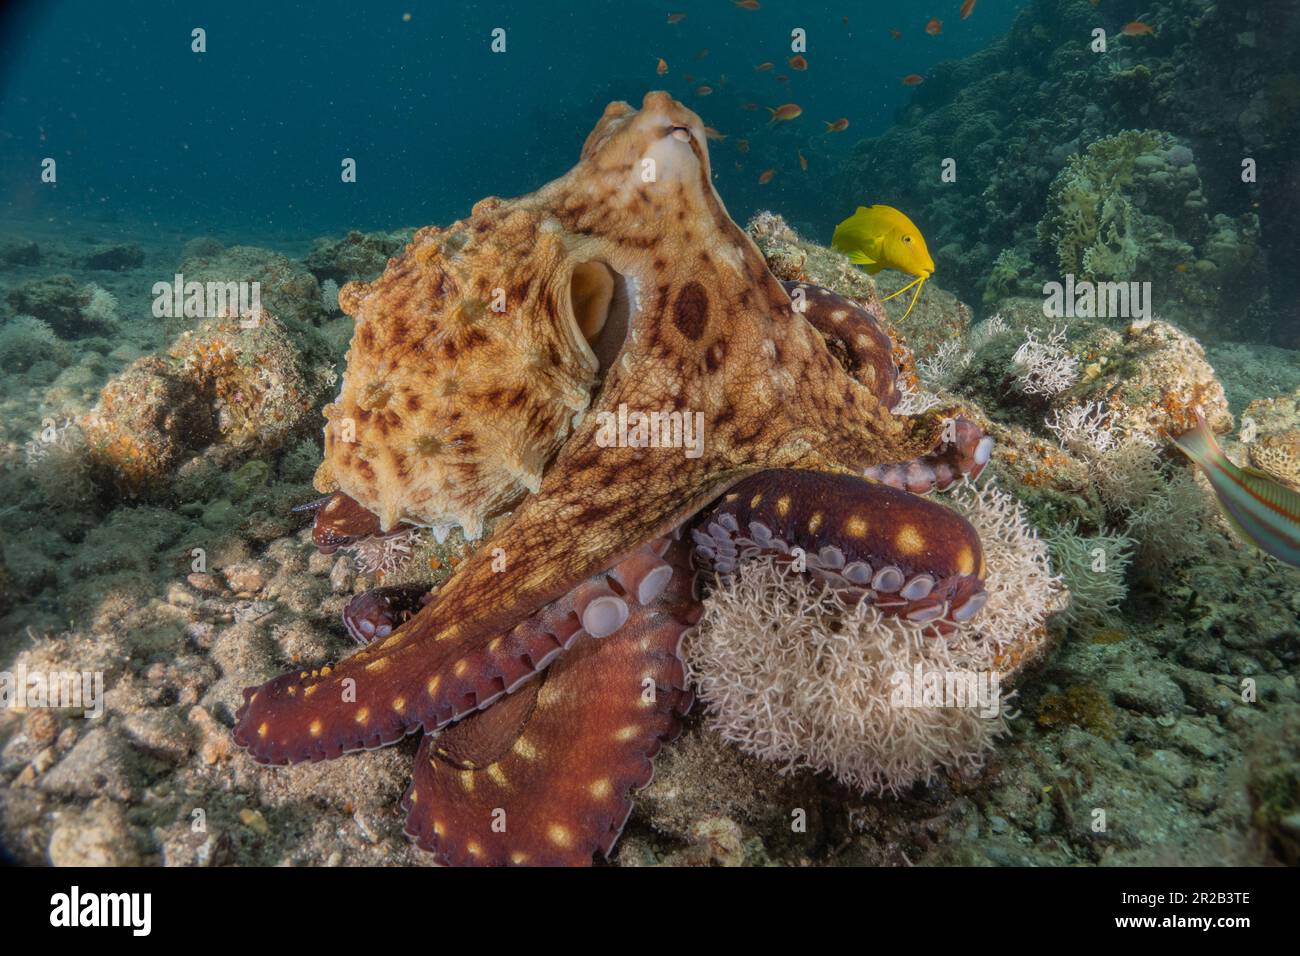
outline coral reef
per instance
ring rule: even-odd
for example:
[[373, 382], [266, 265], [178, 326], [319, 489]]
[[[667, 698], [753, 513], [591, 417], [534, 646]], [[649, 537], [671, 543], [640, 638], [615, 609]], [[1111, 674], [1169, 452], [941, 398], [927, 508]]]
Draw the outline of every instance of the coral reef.
[[[860, 141], [832, 176], [825, 232], [860, 200], [863, 182], [887, 189], [890, 203], [920, 217], [942, 279], [963, 298], [995, 311], [1004, 297], [1030, 294], [1062, 271], [1151, 282], [1162, 308], [1177, 309], [1181, 324], [1213, 339], [1258, 327], [1261, 314], [1278, 343], [1295, 346], [1296, 278], [1283, 262], [1270, 261], [1265, 249], [1294, 247], [1298, 216], [1286, 185], [1300, 141], [1292, 112], [1276, 108], [1279, 85], [1295, 84], [1286, 24], [1295, 11], [1271, 17], [1268, 5], [1185, 0], [1153, 11], [1129, 0], [1099, 10], [1080, 0], [1033, 0], [1022, 9], [1008, 35], [974, 55], [934, 66], [884, 134]], [[1119, 36], [1123, 23], [1152, 13], [1160, 24], [1159, 44]], [[1243, 156], [1274, 165], [1255, 182], [1242, 180]], [[945, 157], [957, 157], [960, 172], [953, 183], [935, 175]], [[1087, 44], [1098, 25], [1110, 33], [1105, 53], [1092, 52]], [[1259, 201], [1286, 191], [1287, 201]]]
[[[1252, 373], [1245, 355], [1213, 351], [1213, 369], [1175, 329], [1149, 339], [1086, 320], [1071, 321], [1065, 344], [1079, 364], [1080, 383], [1045, 402], [1014, 387], [1011, 359], [1031, 330], [1041, 342], [1052, 332], [1039, 303], [1010, 301], [1001, 316], [916, 351], [917, 388], [960, 398], [999, 445], [990, 464], [1011, 510], [1043, 531], [1076, 521], [1080, 538], [1121, 534], [1136, 539], [1117, 630], [1080, 622], [1063, 634], [1059, 614], [1030, 646], [1040, 652], [1017, 676], [1012, 706], [1020, 711], [976, 775], [952, 768], [897, 796], [863, 797], [824, 774], [786, 773], [724, 741], [701, 711], [657, 761], [655, 779], [639, 798], [614, 861], [621, 865], [677, 864], [1058, 865], [1279, 862], [1293, 859], [1287, 749], [1300, 698], [1294, 677], [1300, 604], [1293, 573], [1258, 561], [1202, 509], [1212, 498], [1158, 436], [1182, 420], [1186, 375], [1199, 382], [1221, 431], [1232, 423], [1211, 384], [1222, 376], [1242, 428], [1254, 420], [1253, 441], [1226, 446], [1242, 462], [1260, 437], [1285, 436], [1294, 413], [1285, 355]], [[97, 395], [95, 378], [151, 352], [166, 360], [169, 347], [61, 341], [35, 319], [9, 319], [0, 329], [21, 427], [0, 468], [5, 534], [0, 543], [0, 647], [6, 669], [103, 671], [109, 700], [100, 722], [50, 711], [0, 712], [0, 842], [21, 863], [179, 865], [410, 865], [428, 861], [405, 837], [399, 803], [410, 763], [399, 747], [265, 773], [228, 738], [243, 689], [281, 667], [336, 657], [351, 645], [338, 619], [349, 602], [381, 583], [422, 582], [442, 586], [468, 552], [462, 536], [426, 537], [394, 574], [358, 573], [354, 554], [318, 555], [287, 509], [308, 499], [319, 448], [310, 430], [274, 451], [179, 457], [166, 508], [92, 495], [77, 503], [88, 463], [72, 402]], [[871, 305], [874, 282], [836, 265], [842, 258], [808, 243], [808, 260], [821, 283]], [[63, 368], [74, 348], [83, 356], [37, 404], [19, 369]], [[1090, 827], [1092, 807], [1125, 807], [1102, 834]], [[114, 285], [122, 316], [148, 309]], [[997, 535], [983, 534], [987, 562], [999, 566]], [[1258, 684], [1257, 703], [1240, 699], [1244, 675]], [[1186, 515], [1195, 513], [1199, 543], [1189, 549]], [[1162, 357], [1161, 381], [1143, 368], [1150, 354]], [[196, 806], [206, 811], [207, 833], [190, 827]], [[207, 571], [193, 571], [193, 548], [206, 550]], [[292, 332], [293, 349], [315, 349]], [[122, 326], [156, 334], [153, 323]], [[207, 239], [190, 248], [215, 254]], [[1006, 603], [992, 596], [983, 614]]]
[[0, 263], [11, 266], [35, 266], [41, 264], [41, 255], [39, 246], [34, 240], [26, 239], [6, 238], [0, 239]]
[[[800, 281], [778, 282], [712, 190], [706, 134], [700, 118], [662, 92], [651, 92], [638, 110], [610, 103], [571, 172], [523, 198], [479, 200], [469, 218], [443, 229], [426, 226], [373, 284], [348, 283], [339, 302], [357, 321], [340, 398], [325, 409], [328, 425], [312, 536], [326, 554], [363, 536], [455, 521], [476, 538], [486, 517], [531, 491], [426, 601], [421, 588], [377, 591], [348, 606], [343, 621], [366, 646], [342, 661], [290, 671], [246, 690], [232, 738], [263, 764], [314, 762], [395, 742], [417, 728], [425, 732], [406, 798], [407, 832], [444, 862], [587, 863], [595, 849], [608, 854], [687, 693], [676, 648], [695, 614], [682, 574], [688, 546], [725, 573], [740, 548], [785, 559], [800, 551], [816, 569], [877, 607], [943, 634], [979, 615], [988, 598], [979, 536], [966, 521], [914, 493], [951, 485], [987, 465], [992, 443], [954, 407], [909, 418], [892, 413], [898, 394], [892, 344], [869, 307]], [[654, 425], [626, 439], [628, 408], [678, 416], [677, 438]], [[648, 150], [657, 152], [661, 176], [629, 195], [624, 170]], [[518, 827], [507, 831], [486, 824], [505, 780]], [[689, 542], [659, 541], [656, 536], [694, 518]], [[697, 421], [712, 422], [709, 442], [696, 448]], [[863, 468], [880, 468], [878, 482], [856, 476]], [[455, 784], [452, 773], [469, 774], [473, 787]], [[699, 507], [731, 488], [711, 511]]]

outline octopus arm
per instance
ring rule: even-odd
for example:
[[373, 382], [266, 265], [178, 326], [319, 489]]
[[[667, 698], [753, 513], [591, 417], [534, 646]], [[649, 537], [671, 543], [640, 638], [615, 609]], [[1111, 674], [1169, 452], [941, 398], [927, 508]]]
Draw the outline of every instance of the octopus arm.
[[[571, 644], [584, 624], [583, 615], [609, 608], [609, 600], [559, 600], [596, 571], [609, 568], [630, 541], [649, 541], [681, 519], [663, 516], [693, 512], [718, 492], [715, 486], [693, 494], [696, 476], [683, 469], [672, 471], [662, 488], [648, 482], [640, 498], [623, 494], [621, 484], [592, 475], [564, 485], [529, 499], [412, 620], [332, 667], [287, 673], [245, 694], [245, 703], [237, 715], [235, 738], [260, 763], [281, 764], [334, 758], [344, 753], [386, 745], [419, 728], [431, 732], [488, 705], [542, 671]], [[610, 449], [613, 458], [636, 449]], [[505, 570], [492, 558], [499, 547]]]
[[737, 484], [694, 525], [691, 534], [697, 562], [719, 574], [729, 575], [744, 561], [764, 555], [793, 564], [852, 600], [868, 599], [885, 613], [901, 616], [944, 632], [976, 615], [985, 602], [983, 553], [977, 532], [964, 518], [951, 509], [889, 486], [854, 476], [782, 469], [762, 472]]
[[[471, 716], [436, 735], [425, 736], [417, 755], [413, 780], [403, 800], [407, 833], [443, 863], [454, 865], [588, 865], [596, 851], [608, 856], [622, 831], [632, 806], [632, 793], [650, 782], [655, 754], [678, 730], [677, 717], [691, 705], [678, 652], [681, 636], [698, 613], [690, 592], [690, 578], [680, 547], [672, 580], [647, 604], [639, 604], [628, 590], [622, 597], [631, 604], [629, 617], [615, 633], [600, 639], [582, 634], [572, 649], [537, 679], [485, 712]], [[616, 586], [619, 568], [597, 586]]]

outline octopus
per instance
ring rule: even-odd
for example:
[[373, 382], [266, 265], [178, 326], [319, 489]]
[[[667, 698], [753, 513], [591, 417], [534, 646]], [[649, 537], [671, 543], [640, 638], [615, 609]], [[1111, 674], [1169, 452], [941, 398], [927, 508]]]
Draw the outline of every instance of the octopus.
[[404, 807], [407, 833], [440, 864], [581, 865], [611, 853], [659, 753], [692, 703], [679, 647], [701, 612], [701, 587], [756, 558], [776, 559], [848, 596], [910, 620], [936, 641], [977, 614], [984, 603], [984, 559], [977, 533], [959, 514], [923, 496], [979, 473], [993, 444], [957, 407], [898, 415], [897, 371], [878, 302], [858, 303], [813, 285], [775, 279], [755, 245], [730, 218], [712, 185], [706, 130], [698, 116], [663, 92], [650, 92], [638, 110], [623, 102], [609, 104], [570, 172], [523, 198], [480, 200], [466, 221], [422, 230], [376, 281], [345, 285], [339, 303], [356, 322], [340, 396], [325, 408], [325, 456], [316, 478], [314, 541], [326, 552], [370, 536], [458, 525], [477, 545], [440, 588], [384, 587], [354, 598], [343, 614], [347, 631], [363, 646], [335, 663], [284, 674], [245, 692], [233, 736], [258, 762], [275, 765], [330, 759], [422, 734]]

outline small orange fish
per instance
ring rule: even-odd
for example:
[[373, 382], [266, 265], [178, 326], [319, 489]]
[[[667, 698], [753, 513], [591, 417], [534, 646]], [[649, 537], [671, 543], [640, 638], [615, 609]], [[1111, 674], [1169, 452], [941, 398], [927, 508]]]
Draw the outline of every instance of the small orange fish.
[[920, 86], [924, 81], [924, 77], [918, 74], [913, 73], [902, 78], [901, 83], [906, 86]]
[[761, 173], [758, 178], [758, 182], [760, 185], [764, 185], [770, 182], [774, 178], [776, 171], [774, 168], [769, 168]]
[[1126, 24], [1122, 30], [1123, 35], [1133, 37], [1147, 35], [1154, 35], [1155, 31], [1152, 26], [1140, 21], [1133, 21]]
[[668, 66], [665, 60], [661, 56], [658, 60], [656, 68], [657, 75], [662, 76], [668, 73]]
[[713, 87], [706, 85], [700, 85], [695, 91], [698, 96], [707, 96], [713, 93]]
[[756, 71], [769, 71], [774, 68], [774, 64], [770, 61], [766, 61], [754, 67]]
[[739, 152], [743, 154], [748, 152], [750, 147], [748, 139], [739, 139], [736, 144]]
[[942, 22], [937, 18], [931, 18], [929, 22], [926, 24], [925, 31], [928, 34], [932, 36], [937, 36], [941, 34], [942, 30]]
[[804, 156], [801, 151], [798, 151], [798, 158], [800, 167], [802, 171], [806, 172], [808, 169], [808, 164], [807, 160]]
[[788, 62], [791, 68], [797, 71], [806, 71], [808, 67], [808, 63], [805, 57], [801, 55], [797, 55], [790, 58]]
[[683, 78], [685, 82], [693, 84], [696, 79], [693, 74], [689, 73], [684, 73]]
[[834, 121], [824, 121], [826, 126], [826, 133], [840, 132], [848, 128], [850, 121], [846, 118], [840, 118]]
[[896, 41], [900, 41], [902, 37], [902, 32], [896, 29], [892, 29], [888, 32], [890, 32], [892, 39]]
[[788, 82], [789, 78], [787, 75], [781, 74], [774, 77], [776, 81], [784, 83]]
[[742, 105], [742, 109], [749, 111], [755, 111], [759, 109], [759, 104], [751, 102], [749, 102]]
[[724, 141], [727, 139], [727, 135], [722, 133], [711, 126], [705, 126], [704, 130], [706, 135], [706, 138], [719, 141]]
[[977, 0], [964, 0], [960, 8], [960, 18], [963, 20], [969, 18], [973, 12], [976, 5]]
[[735, 6], [741, 9], [750, 10], [759, 10], [761, 5], [757, 0], [733, 0]]
[[771, 123], [794, 120], [802, 115], [802, 109], [799, 105], [792, 103], [788, 103], [775, 108], [767, 108], [772, 115]]
[[679, 23], [687, 17], [687, 14], [683, 12], [676, 12], [674, 13], [670, 13], [667, 18], [667, 23], [672, 24]]

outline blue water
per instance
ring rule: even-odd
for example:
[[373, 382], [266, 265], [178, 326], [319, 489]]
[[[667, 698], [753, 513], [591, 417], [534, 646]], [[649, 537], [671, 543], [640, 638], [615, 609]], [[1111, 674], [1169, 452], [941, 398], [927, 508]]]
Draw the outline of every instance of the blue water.
[[[0, 37], [0, 215], [23, 220], [153, 222], [181, 232], [299, 239], [346, 229], [382, 229], [458, 219], [481, 196], [525, 193], [568, 169], [606, 103], [665, 87], [729, 139], [711, 144], [717, 187], [737, 220], [775, 203], [793, 220], [826, 219], [818, 174], [862, 137], [883, 131], [912, 93], [899, 79], [976, 51], [1007, 30], [1022, 0], [980, 0], [972, 18], [958, 19], [959, 0], [902, 0], [893, 3], [767, 0], [754, 12], [721, 0], [428, 3], [331, 0], [310, 3], [243, 0], [179, 4], [53, 0], [9, 6]], [[771, 129], [765, 108], [790, 101], [805, 108], [801, 121]], [[791, 29], [806, 30], [808, 71], [789, 69]], [[40, 162], [47, 156], [57, 160], [57, 187], [40, 183]], [[827, 137], [822, 122], [847, 117], [850, 130]], [[340, 181], [343, 157], [357, 160], [357, 182]], [[206, 30], [207, 53], [191, 52], [191, 30]], [[506, 29], [506, 52], [491, 52], [492, 30]], [[939, 37], [924, 32], [931, 15], [944, 20]], [[760, 187], [757, 176], [768, 167], [778, 171], [773, 183]], [[670, 64], [667, 76], [655, 75], [660, 56]], [[688, 13], [681, 23], [667, 24], [668, 12]]]

